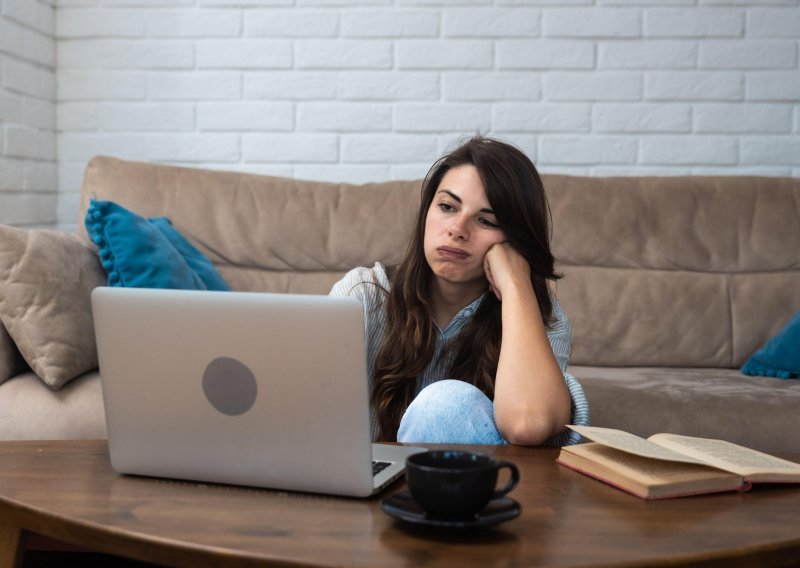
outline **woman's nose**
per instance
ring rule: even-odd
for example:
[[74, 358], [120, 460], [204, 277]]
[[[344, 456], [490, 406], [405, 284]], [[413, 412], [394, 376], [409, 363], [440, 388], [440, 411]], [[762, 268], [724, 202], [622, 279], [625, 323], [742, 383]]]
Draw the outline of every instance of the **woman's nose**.
[[465, 221], [462, 219], [456, 219], [451, 226], [448, 232], [449, 236], [452, 238], [460, 240], [468, 240], [468, 231], [466, 230]]

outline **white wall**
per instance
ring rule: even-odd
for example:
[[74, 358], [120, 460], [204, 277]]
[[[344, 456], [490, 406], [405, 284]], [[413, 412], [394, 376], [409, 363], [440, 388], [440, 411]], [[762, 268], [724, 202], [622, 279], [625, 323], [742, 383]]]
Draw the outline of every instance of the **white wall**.
[[56, 87], [54, 26], [55, 16], [52, 0], [0, 0], [0, 223], [24, 226], [48, 226], [56, 223], [57, 191], [55, 112]]
[[57, 0], [59, 224], [73, 224], [83, 169], [89, 157], [101, 153], [136, 159], [341, 181], [371, 181], [422, 176], [432, 161], [458, 137], [480, 131], [512, 140], [524, 148], [543, 170], [598, 175], [744, 173], [800, 176], [800, 9], [798, 0], [564, 0]]

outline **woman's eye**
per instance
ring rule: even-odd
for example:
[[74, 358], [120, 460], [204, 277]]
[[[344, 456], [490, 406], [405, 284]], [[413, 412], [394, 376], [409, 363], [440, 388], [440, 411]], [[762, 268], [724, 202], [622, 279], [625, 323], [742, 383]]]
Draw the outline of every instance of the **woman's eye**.
[[446, 203], [442, 203], [438, 205], [440, 209], [441, 210], [445, 212], [450, 212], [455, 211], [455, 208], [451, 205]]
[[479, 218], [479, 223], [487, 227], [493, 228], [497, 228], [498, 224], [495, 222], [491, 220], [484, 218]]

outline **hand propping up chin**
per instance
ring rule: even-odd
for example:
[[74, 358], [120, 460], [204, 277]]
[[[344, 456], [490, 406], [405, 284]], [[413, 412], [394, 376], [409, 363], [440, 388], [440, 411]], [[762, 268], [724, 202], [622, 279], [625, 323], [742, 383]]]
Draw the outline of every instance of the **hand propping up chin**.
[[505, 242], [492, 245], [484, 256], [483, 266], [490, 289], [501, 302], [504, 293], [508, 294], [517, 287], [524, 287], [531, 288], [530, 277], [530, 267], [526, 259], [514, 249], [510, 243]]

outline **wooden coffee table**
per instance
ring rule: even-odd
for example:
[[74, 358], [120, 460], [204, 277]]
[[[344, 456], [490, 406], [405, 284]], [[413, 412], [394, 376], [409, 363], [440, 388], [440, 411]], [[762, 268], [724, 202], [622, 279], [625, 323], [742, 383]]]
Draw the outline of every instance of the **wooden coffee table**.
[[[265, 565], [363, 566], [510, 565], [584, 566], [619, 565], [787, 566], [800, 563], [800, 486], [761, 487], [744, 494], [732, 493], [648, 503], [553, 463], [559, 450], [485, 446], [463, 446], [518, 463], [523, 481], [511, 495], [523, 505], [520, 517], [492, 528], [469, 532], [439, 532], [406, 526], [386, 515], [379, 507], [380, 498], [358, 500], [195, 483], [120, 476], [110, 468], [106, 441], [60, 441], [56, 442], [0, 442], [0, 566], [15, 566], [29, 531], [99, 551], [160, 564], [179, 566], [242, 566]], [[400, 482], [382, 495], [404, 489]], [[797, 462], [800, 456], [782, 455]]]

